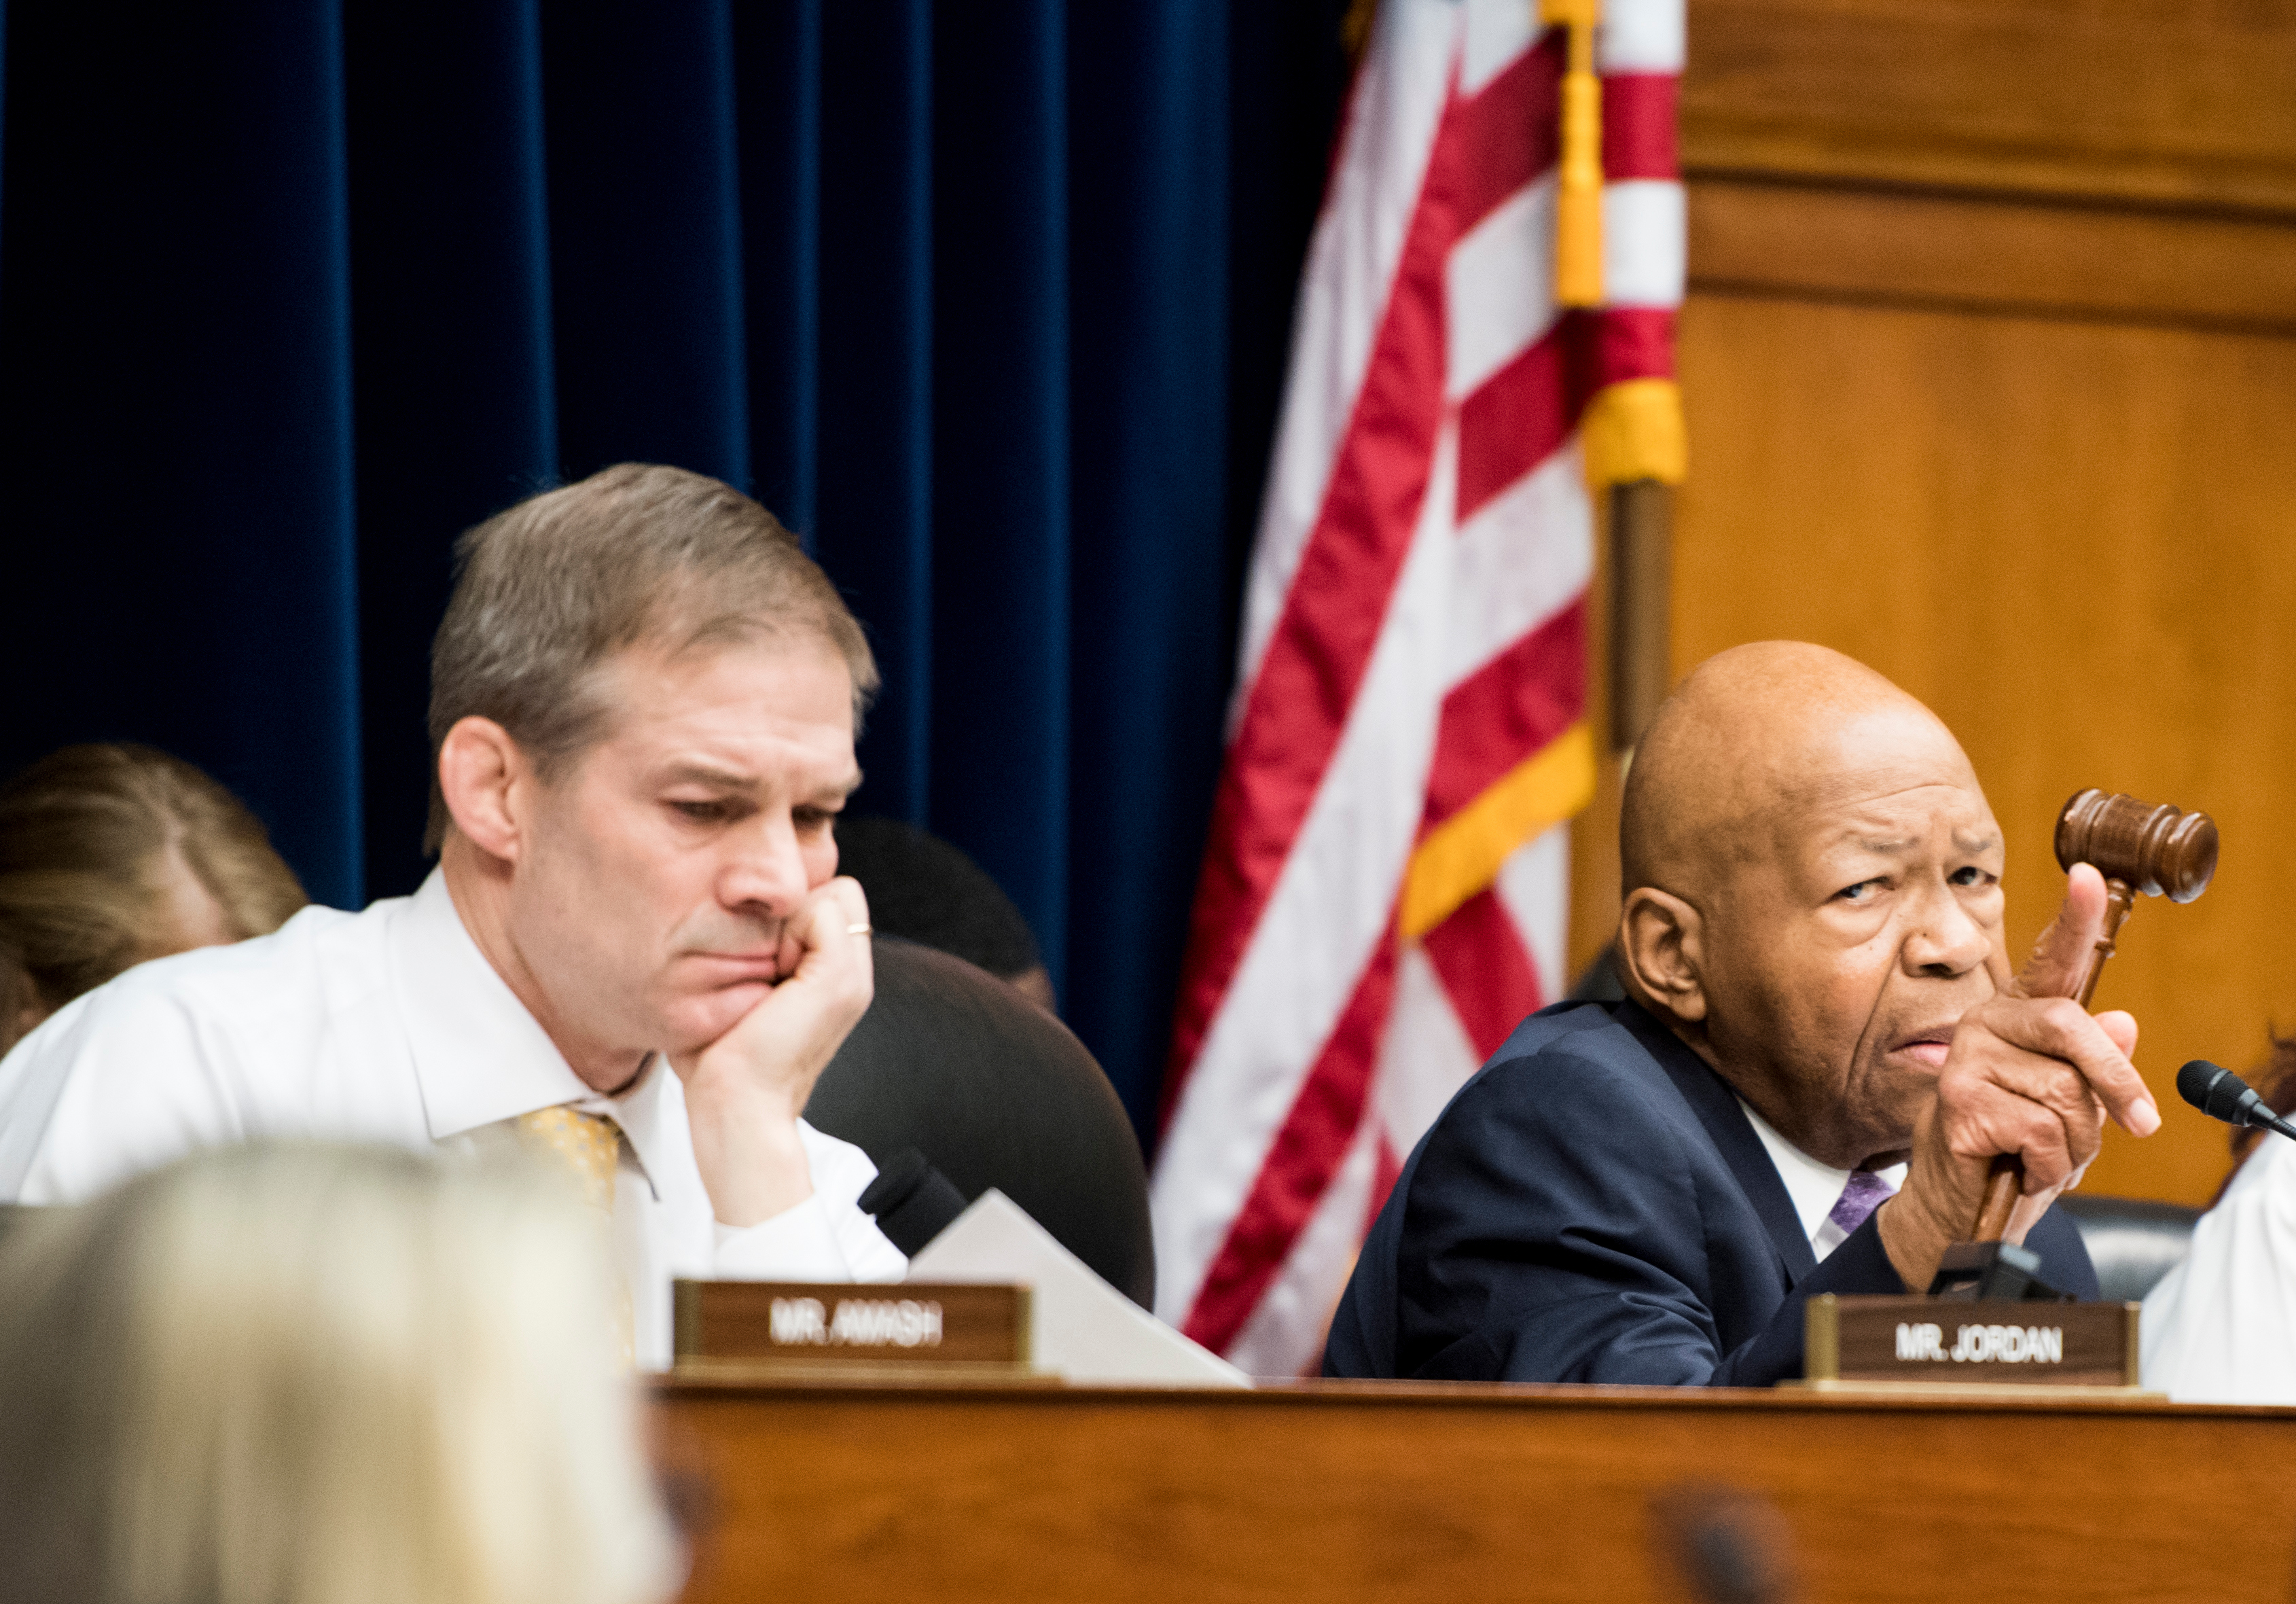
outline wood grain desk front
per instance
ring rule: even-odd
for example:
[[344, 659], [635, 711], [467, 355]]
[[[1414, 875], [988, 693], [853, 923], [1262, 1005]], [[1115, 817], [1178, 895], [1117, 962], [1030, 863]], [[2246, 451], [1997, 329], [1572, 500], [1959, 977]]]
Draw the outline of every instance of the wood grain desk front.
[[1732, 1391], [1314, 1383], [1242, 1394], [1014, 1386], [782, 1385], [663, 1381], [656, 1395], [668, 1452], [707, 1476], [714, 1507], [685, 1600], [693, 1604], [795, 1599], [1078, 1601], [1638, 1600], [1684, 1597], [1651, 1542], [1652, 1494], [1689, 1482], [1759, 1493], [1792, 1527], [1803, 1598], [1814, 1604], [1946, 1600], [2287, 1601], [2296, 1575], [2296, 1410], [2234, 1410], [2131, 1401], [1955, 1402]]

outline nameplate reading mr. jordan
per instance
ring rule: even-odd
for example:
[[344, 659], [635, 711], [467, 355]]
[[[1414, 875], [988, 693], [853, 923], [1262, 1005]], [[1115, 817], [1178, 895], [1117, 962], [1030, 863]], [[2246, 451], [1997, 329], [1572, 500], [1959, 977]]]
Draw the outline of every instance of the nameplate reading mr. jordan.
[[2136, 1305], [2116, 1303], [1979, 1302], [1940, 1297], [1822, 1296], [1810, 1300], [1806, 1327], [1806, 1377], [1810, 1381], [1866, 1381], [2132, 1387], [2136, 1377]]
[[1898, 1321], [1896, 1327], [1896, 1354], [1897, 1360], [1954, 1364], [1981, 1363], [2062, 1365], [2064, 1358], [2064, 1334], [2062, 1323], [2046, 1325], [1957, 1324], [1949, 1347], [1946, 1341], [1947, 1328], [1932, 1322]]

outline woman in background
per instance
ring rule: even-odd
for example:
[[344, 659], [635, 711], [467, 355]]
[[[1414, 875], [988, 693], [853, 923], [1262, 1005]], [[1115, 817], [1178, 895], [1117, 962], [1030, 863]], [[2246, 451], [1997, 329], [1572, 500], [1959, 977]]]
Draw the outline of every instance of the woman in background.
[[61, 748], [0, 785], [0, 1054], [63, 1004], [146, 959], [198, 947], [234, 942], [276, 929], [308, 901], [292, 873], [272, 849], [263, 827], [234, 796], [197, 768], [152, 747], [104, 743]]
[[635, 1389], [616, 1353], [604, 1266], [583, 1222], [545, 1182], [392, 1151], [314, 1145], [250, 1147], [198, 1155], [78, 1208], [37, 1211], [0, 1243], [0, 1600], [52, 1604], [655, 1604], [676, 1583], [672, 1546], [641, 1458]]

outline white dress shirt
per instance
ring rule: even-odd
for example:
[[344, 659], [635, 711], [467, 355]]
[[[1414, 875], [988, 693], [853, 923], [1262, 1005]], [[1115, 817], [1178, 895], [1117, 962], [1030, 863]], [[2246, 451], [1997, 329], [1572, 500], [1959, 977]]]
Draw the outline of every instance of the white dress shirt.
[[[1741, 1106], [1776, 1168], [1816, 1259], [1822, 1262], [1849, 1237], [1830, 1216], [1854, 1172], [1828, 1165], [1799, 1149], [1741, 1099]], [[1901, 1162], [1874, 1172], [1895, 1192], [1903, 1183], [1908, 1166]]]
[[2188, 1255], [2144, 1300], [2140, 1339], [2142, 1383], [2180, 1402], [2296, 1405], [2296, 1142], [2267, 1133], [2217, 1204], [2199, 1220]]
[[665, 1367], [671, 1358], [671, 1279], [677, 1277], [836, 1281], [899, 1279], [906, 1263], [856, 1202], [876, 1172], [861, 1149], [799, 1123], [814, 1186], [813, 1197], [763, 1222], [738, 1230], [718, 1224], [693, 1153], [681, 1082], [657, 1055], [629, 1090], [609, 1099], [578, 1079], [466, 933], [440, 873], [434, 871], [414, 897], [380, 901], [357, 915], [310, 907], [273, 935], [145, 963], [66, 1006], [0, 1059], [0, 1198], [41, 1205], [79, 1201], [194, 1149], [267, 1136], [346, 1139], [472, 1152], [502, 1138], [502, 1121], [562, 1103], [611, 1117], [624, 1132], [613, 1224], [619, 1260], [633, 1296], [635, 1351], [641, 1365]]

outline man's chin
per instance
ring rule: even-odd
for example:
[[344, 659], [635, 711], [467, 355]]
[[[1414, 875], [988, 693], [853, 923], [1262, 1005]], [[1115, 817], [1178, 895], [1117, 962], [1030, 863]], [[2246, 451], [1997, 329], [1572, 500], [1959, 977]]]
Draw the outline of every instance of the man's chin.
[[1873, 1155], [1893, 1154], [1901, 1156], [1911, 1148], [1914, 1131], [1921, 1115], [1934, 1098], [1939, 1072], [1917, 1063], [1900, 1064], [1892, 1057], [1879, 1066], [1879, 1072], [1864, 1082], [1871, 1090], [1858, 1137]]

